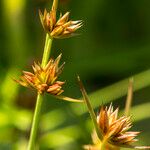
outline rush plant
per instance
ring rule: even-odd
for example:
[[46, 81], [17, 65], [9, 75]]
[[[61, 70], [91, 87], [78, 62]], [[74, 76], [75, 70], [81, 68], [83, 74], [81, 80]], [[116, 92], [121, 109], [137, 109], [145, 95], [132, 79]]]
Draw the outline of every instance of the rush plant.
[[57, 12], [58, 0], [53, 0], [52, 7], [50, 11], [45, 10], [43, 11], [39, 10], [39, 15], [41, 23], [46, 35], [45, 45], [44, 48], [42, 60], [41, 62], [35, 62], [32, 66], [33, 72], [23, 71], [20, 79], [14, 80], [18, 83], [23, 86], [31, 89], [35, 89], [37, 92], [37, 96], [35, 109], [33, 117], [32, 125], [28, 145], [28, 150], [34, 150], [36, 146], [36, 140], [39, 124], [41, 111], [42, 103], [44, 99], [44, 94], [47, 93], [57, 98], [67, 101], [74, 102], [85, 103], [87, 107], [94, 125], [94, 131], [92, 135], [93, 144], [85, 145], [83, 149], [90, 150], [118, 150], [122, 147], [138, 149], [150, 149], [150, 147], [146, 146], [135, 146], [133, 143], [137, 141], [137, 137], [140, 132], [134, 131], [129, 131], [132, 125], [131, 118], [129, 115], [131, 105], [133, 88], [132, 87], [132, 80], [130, 81], [126, 106], [125, 113], [122, 117], [118, 117], [119, 108], [115, 109], [112, 104], [109, 106], [101, 106], [98, 116], [96, 116], [87, 94], [83, 85], [79, 77], [78, 78], [79, 83], [81, 91], [83, 96], [83, 100], [80, 100], [69, 97], [63, 95], [64, 90], [63, 89], [64, 84], [65, 86], [65, 81], [59, 81], [59, 77], [63, 70], [65, 63], [59, 65], [61, 60], [62, 54], [59, 55], [56, 59], [52, 59], [50, 56], [52, 45], [53, 40], [58, 39], [70, 38], [71, 37], [77, 35], [76, 30], [78, 30], [83, 24], [81, 20], [73, 21], [69, 19], [70, 12], [66, 12], [64, 15], [60, 14], [60, 16], [57, 20]]
[[51, 57], [49, 61], [49, 59], [53, 40], [57, 38], [57, 39], [68, 38], [73, 36], [77, 34], [74, 32], [82, 26], [82, 22], [81, 20], [75, 21], [69, 21], [69, 12], [65, 13], [64, 15], [60, 15], [59, 19], [56, 18], [57, 10], [58, 0], [54, 0], [53, 3], [51, 10], [49, 12], [45, 9], [43, 14], [39, 9], [39, 14], [42, 26], [43, 26], [46, 36], [46, 37], [42, 61], [41, 63], [35, 63], [35, 61], [33, 67], [32, 65], [33, 73], [25, 71], [24, 71], [19, 80], [14, 80], [17, 82], [21, 85], [25, 87], [28, 87], [37, 90], [37, 97], [35, 109], [32, 124], [30, 136], [28, 146], [28, 150], [32, 150], [35, 149], [35, 141], [37, 133], [39, 123], [42, 104], [43, 98], [44, 93], [46, 92], [60, 99], [73, 102], [84, 102], [81, 100], [79, 100], [68, 97], [62, 95], [63, 91], [64, 91], [61, 86], [65, 84], [65, 82], [57, 80], [63, 69], [65, 63], [59, 66], [59, 64], [62, 54], [60, 54], [54, 61]]

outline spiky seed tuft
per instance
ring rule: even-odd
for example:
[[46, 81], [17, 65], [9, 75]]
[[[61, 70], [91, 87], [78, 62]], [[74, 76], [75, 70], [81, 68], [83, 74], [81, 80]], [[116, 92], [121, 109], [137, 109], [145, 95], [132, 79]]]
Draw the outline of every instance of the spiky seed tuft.
[[43, 15], [42, 13], [39, 9], [39, 14], [42, 25], [44, 29], [51, 37], [60, 39], [65, 38], [67, 38], [75, 35], [77, 34], [74, 34], [75, 31], [80, 28], [83, 24], [82, 20], [74, 21], [69, 21], [69, 18], [70, 12], [66, 12], [64, 15], [60, 14], [60, 17], [57, 22], [56, 19], [56, 9], [52, 9], [49, 13], [45, 8]]
[[57, 60], [50, 59], [50, 60], [45, 67], [41, 67], [41, 65], [34, 62], [34, 65], [32, 66], [33, 70], [34, 73], [29, 72], [25, 71], [23, 71], [23, 75], [20, 78], [20, 80], [14, 80], [17, 82], [22, 85], [22, 86], [35, 88], [39, 93], [43, 93], [45, 92], [49, 93], [53, 95], [57, 95], [61, 94], [64, 90], [62, 90], [62, 86], [65, 82], [60, 81], [56, 81], [56, 80], [61, 73], [64, 67], [64, 63], [59, 67], [58, 67], [62, 54], [61, 54], [55, 59]]

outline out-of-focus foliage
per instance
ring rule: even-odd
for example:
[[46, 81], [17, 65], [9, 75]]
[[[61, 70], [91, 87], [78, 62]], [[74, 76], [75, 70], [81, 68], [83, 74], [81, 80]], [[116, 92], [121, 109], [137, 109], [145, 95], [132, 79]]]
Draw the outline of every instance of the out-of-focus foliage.
[[[56, 57], [59, 53], [63, 53], [63, 61], [67, 62], [61, 79], [66, 81], [65, 94], [72, 97], [80, 97], [81, 95], [76, 80], [76, 75], [79, 74], [84, 83], [86, 88], [89, 93], [97, 91], [90, 96], [93, 106], [97, 109], [102, 104], [115, 100], [113, 104], [117, 106], [119, 105], [121, 110], [123, 110], [125, 101], [125, 96], [127, 89], [127, 80], [109, 87], [105, 87], [118, 81], [138, 73], [143, 72], [143, 73], [135, 76], [135, 89], [133, 107], [131, 112], [134, 123], [133, 129], [141, 131], [138, 144], [148, 145], [150, 133], [149, 129], [150, 121], [150, 91], [150, 73], [149, 69], [150, 51], [150, 1], [144, 0], [128, 0], [124, 1], [118, 0], [96, 0], [92, 1], [88, 0], [60, 0], [59, 8], [60, 12], [71, 11], [71, 19], [80, 19], [84, 20], [84, 27], [79, 31], [81, 35], [70, 39], [60, 40], [55, 40], [52, 49], [52, 57]], [[45, 37], [38, 15], [38, 9], [50, 8], [51, 0], [0, 0], [0, 16], [1, 20], [0, 27], [0, 149], [7, 150], [22, 150], [26, 149], [32, 118], [35, 102], [36, 93], [28, 89], [21, 87], [14, 82], [11, 78], [17, 78], [22, 69], [31, 71], [31, 65], [34, 61], [40, 61], [42, 56]], [[39, 132], [38, 137], [38, 141], [39, 149], [44, 150], [78, 150], [82, 149], [82, 145], [87, 144], [91, 142], [91, 132], [93, 127], [88, 114], [84, 105], [65, 102], [55, 99], [49, 95], [45, 95]]]

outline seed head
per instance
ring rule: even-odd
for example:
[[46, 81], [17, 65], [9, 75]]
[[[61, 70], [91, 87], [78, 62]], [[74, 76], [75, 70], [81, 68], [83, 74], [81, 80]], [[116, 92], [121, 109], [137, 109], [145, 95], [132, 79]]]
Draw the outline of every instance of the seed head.
[[107, 139], [107, 142], [113, 144], [111, 145], [126, 146], [131, 145], [133, 143], [137, 141], [137, 139], [135, 138], [139, 133], [140, 132], [127, 131], [132, 127], [130, 117], [123, 116], [123, 117], [118, 118], [118, 107], [117, 109], [113, 111], [113, 106], [111, 105], [110, 104], [109, 108], [101, 106], [100, 112], [97, 118], [97, 122], [102, 132], [104, 138]]
[[118, 118], [118, 108], [114, 110], [112, 105], [108, 106], [110, 107], [106, 107], [102, 106], [100, 110], [99, 114], [97, 117], [97, 123], [102, 133], [103, 139], [102, 141], [99, 139], [95, 131], [94, 132], [92, 135], [93, 145], [86, 145], [85, 144], [84, 149], [89, 150], [101, 150], [101, 146], [104, 141], [105, 141], [105, 149], [108, 150], [119, 150], [119, 147], [124, 147], [138, 149], [149, 149], [150, 147], [146, 146], [133, 146], [132, 144], [137, 141], [136, 136], [140, 133], [138, 132], [132, 131], [128, 131], [131, 127], [132, 126], [130, 118], [132, 117], [121, 116], [123, 117]]
[[62, 87], [62, 85], [65, 83], [61, 81], [56, 81], [56, 80], [61, 73], [64, 67], [64, 63], [59, 67], [58, 67], [61, 57], [61, 55], [60, 55], [55, 59], [57, 60], [50, 59], [50, 60], [45, 67], [42, 67], [40, 64], [34, 63], [34, 65], [32, 66], [34, 73], [29, 72], [25, 71], [23, 71], [23, 75], [20, 78], [20, 80], [16, 80], [16, 82], [17, 82], [22, 85], [22, 86], [35, 88], [39, 93], [43, 93], [45, 92], [49, 93], [53, 95], [59, 95], [63, 92]]
[[71, 13], [67, 12], [64, 15], [60, 14], [60, 16], [57, 22], [56, 19], [56, 9], [53, 9], [53, 6], [52, 9], [49, 13], [45, 8], [43, 15], [42, 13], [39, 9], [39, 14], [42, 25], [44, 29], [47, 33], [49, 33], [50, 36], [54, 38], [66, 38], [76, 35], [74, 32], [82, 26], [82, 22], [81, 20], [75, 21], [69, 21], [69, 14]]

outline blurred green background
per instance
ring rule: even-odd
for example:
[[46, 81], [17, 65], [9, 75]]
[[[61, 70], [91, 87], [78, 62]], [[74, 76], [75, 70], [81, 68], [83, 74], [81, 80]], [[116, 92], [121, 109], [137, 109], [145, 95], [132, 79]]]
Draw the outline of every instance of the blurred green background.
[[[82, 97], [76, 80], [76, 74], [80, 75], [89, 94], [96, 112], [98, 112], [98, 107], [102, 104], [113, 102], [114, 106], [119, 106], [123, 113], [127, 90], [129, 77], [135, 75], [134, 86], [135, 91], [133, 105], [131, 114], [134, 122], [133, 129], [142, 132], [137, 143], [143, 145], [150, 145], [149, 139], [150, 133], [149, 129], [150, 123], [150, 69], [150, 8], [150, 1], [146, 0], [128, 0], [124, 1], [118, 0], [65, 0], [60, 0], [59, 9], [58, 13], [63, 12], [70, 11], [72, 20], [78, 20], [83, 19], [84, 25], [80, 31], [81, 35], [73, 38], [61, 40], [55, 40], [53, 44], [51, 56], [55, 58], [61, 53], [63, 53], [62, 61], [66, 62], [65, 68], [60, 80], [66, 80], [65, 91], [65, 95], [77, 98]], [[45, 7], [50, 10], [52, 0], [1, 0], [0, 3], [0, 92], [0, 149], [5, 150], [25, 150], [27, 144], [35, 102], [36, 92], [22, 87], [15, 83], [11, 78], [18, 78], [22, 70], [26, 70], [31, 71], [32, 62], [41, 60], [44, 44], [45, 34], [39, 20], [38, 9], [44, 10]], [[37, 149], [44, 150], [82, 150], [82, 145], [91, 143], [91, 132], [93, 127], [88, 114], [86, 108], [83, 104], [70, 103], [58, 100], [53, 98], [49, 95], [45, 95], [38, 137], [38, 144]]]

